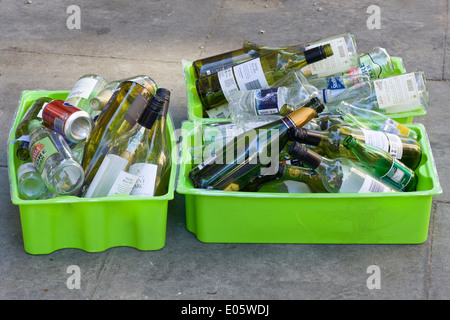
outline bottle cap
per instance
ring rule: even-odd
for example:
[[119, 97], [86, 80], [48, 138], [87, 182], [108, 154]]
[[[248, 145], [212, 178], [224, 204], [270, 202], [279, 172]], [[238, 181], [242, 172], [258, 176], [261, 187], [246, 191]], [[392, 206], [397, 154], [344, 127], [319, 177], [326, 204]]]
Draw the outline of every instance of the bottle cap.
[[315, 152], [309, 149], [304, 145], [297, 142], [293, 142], [289, 148], [288, 152], [291, 156], [300, 160], [306, 165], [313, 169], [317, 168], [320, 164], [322, 160], [321, 156]]
[[296, 142], [303, 143], [316, 146], [321, 142], [322, 138], [321, 133], [315, 131], [297, 127], [292, 127], [288, 130], [289, 138], [290, 140]]
[[158, 88], [155, 95], [151, 98], [146, 107], [139, 118], [138, 123], [147, 128], [150, 128], [156, 120], [160, 114], [164, 106], [170, 99], [170, 91], [166, 89], [162, 88]]
[[305, 58], [308, 64], [310, 64], [324, 59], [333, 55], [333, 51], [330, 44], [325, 44], [325, 45], [306, 50], [304, 52]]

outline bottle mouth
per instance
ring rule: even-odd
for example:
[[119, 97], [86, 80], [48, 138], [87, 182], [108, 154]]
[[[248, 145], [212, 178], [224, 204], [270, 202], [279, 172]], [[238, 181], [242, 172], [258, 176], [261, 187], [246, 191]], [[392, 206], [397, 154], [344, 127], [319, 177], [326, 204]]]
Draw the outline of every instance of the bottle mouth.
[[349, 135], [350, 136], [345, 137], [342, 143], [346, 148], [352, 147], [356, 144], [356, 140], [353, 136]]
[[333, 55], [334, 54], [332, 48], [330, 44], [325, 44], [324, 46], [323, 44], [324, 53], [326, 57], [329, 57]]

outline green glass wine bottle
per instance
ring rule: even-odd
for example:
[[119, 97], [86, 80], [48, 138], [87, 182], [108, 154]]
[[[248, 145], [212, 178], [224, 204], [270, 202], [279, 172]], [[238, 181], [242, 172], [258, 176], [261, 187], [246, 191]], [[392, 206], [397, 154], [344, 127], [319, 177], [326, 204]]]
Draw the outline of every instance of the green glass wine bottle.
[[290, 129], [289, 134], [291, 140], [313, 146], [317, 146], [316, 152], [331, 158], [344, 157], [355, 160], [357, 158], [347, 148], [343, 147], [343, 140], [350, 135], [362, 142], [379, 148], [391, 154], [394, 158], [398, 159], [410, 168], [415, 170], [420, 162], [422, 154], [422, 150], [418, 141], [408, 137], [403, 137], [393, 134], [372, 130], [350, 126], [335, 125], [328, 130], [323, 132], [298, 128]]
[[326, 44], [309, 50], [294, 53], [283, 51], [284, 52], [273, 51], [256, 58], [235, 66], [196, 80], [196, 85], [197, 91], [204, 108], [207, 110], [224, 104], [231, 100], [234, 93], [240, 90], [248, 90], [268, 87], [293, 70], [300, 69], [307, 65], [324, 59], [333, 55], [333, 52], [330, 45]]
[[95, 123], [95, 126], [86, 140], [82, 163], [88, 182], [93, 177], [105, 154], [105, 152], [113, 140], [125, 132], [131, 129], [136, 123], [152, 96], [151, 92], [137, 83], [125, 81], [121, 83], [118, 89], [105, 107]]
[[274, 167], [278, 162], [279, 153], [288, 141], [288, 129], [292, 127], [302, 127], [325, 108], [318, 98], [314, 98], [306, 104], [285, 117], [281, 119], [260, 127], [248, 131], [236, 137], [222, 148], [202, 163], [189, 172], [189, 177], [196, 188], [215, 189], [233, 191], [238, 191], [245, 187], [249, 180], [253, 177], [260, 174], [261, 168], [264, 167], [265, 174], [272, 170], [274, 174]]
[[204, 77], [220, 71], [261, 56], [271, 51], [300, 50], [305, 46], [299, 45], [288, 47], [261, 46], [254, 44], [248, 44], [238, 49], [205, 58], [199, 59], [193, 62], [193, 67], [198, 78]]
[[319, 174], [315, 171], [311, 169], [282, 163], [279, 163], [278, 170], [275, 174], [271, 175], [259, 175], [250, 180], [248, 184], [242, 191], [257, 192], [264, 185], [275, 180], [286, 181], [293, 181], [302, 182], [306, 184], [312, 193], [323, 193], [328, 192], [323, 185]]
[[[149, 144], [149, 155], [147, 158], [147, 163], [156, 166], [157, 168], [156, 176], [154, 184], [154, 195], [159, 196], [167, 194], [171, 170], [171, 151], [168, 142], [168, 135], [166, 127], [170, 100], [170, 90], [163, 88], [158, 88], [154, 97], [154, 102], [159, 104], [161, 107], [160, 115], [154, 125], [148, 142]], [[136, 194], [136, 189], [133, 193], [131, 194]]]
[[390, 154], [378, 148], [361, 142], [351, 136], [347, 136], [343, 141], [343, 145], [353, 153], [358, 159], [361, 164], [371, 173], [398, 191], [413, 191], [416, 187], [418, 179], [413, 170], [406, 166], [397, 159], [393, 158]]
[[[147, 163], [150, 148], [149, 141], [153, 133], [154, 125], [161, 111], [161, 105], [157, 103], [153, 103], [156, 98], [154, 96], [139, 118], [137, 123], [128, 131], [120, 135], [112, 142], [93, 179], [89, 178], [85, 179], [86, 190], [84, 197], [89, 198], [93, 198], [109, 196], [115, 194], [129, 194], [133, 192], [136, 182], [138, 182], [140, 192], [136, 192], [135, 196], [141, 196], [144, 192], [152, 192], [146, 196], [153, 196], [154, 184], [156, 178], [157, 166]], [[145, 179], [140, 176], [145, 174]]]
[[299, 159], [308, 166], [316, 171], [321, 177], [322, 182], [325, 188], [331, 193], [360, 193], [397, 192], [384, 182], [373, 176], [363, 167], [359, 164], [346, 158], [338, 158], [332, 159], [326, 158], [311, 150], [302, 144], [296, 142], [291, 145], [289, 152], [292, 156]]

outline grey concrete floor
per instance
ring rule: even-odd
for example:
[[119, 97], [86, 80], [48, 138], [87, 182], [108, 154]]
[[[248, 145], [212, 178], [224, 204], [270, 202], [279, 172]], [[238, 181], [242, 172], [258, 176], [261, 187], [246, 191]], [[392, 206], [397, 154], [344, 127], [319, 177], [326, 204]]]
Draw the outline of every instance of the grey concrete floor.
[[[214, 299], [403, 299], [426, 300], [450, 298], [450, 234], [449, 175], [445, 165], [449, 155], [449, 130], [450, 72], [448, 0], [415, 1], [327, 1], [263, 0], [241, 1], [237, 0], [153, 1], [0, 0], [0, 149], [0, 181], [8, 181], [7, 154], [8, 136], [22, 90], [69, 90], [76, 79], [85, 73], [97, 73], [108, 79], [118, 79], [137, 74], [148, 74], [161, 86], [172, 89], [171, 114], [178, 129], [187, 117], [185, 85], [181, 63], [184, 58], [190, 61], [239, 47], [245, 39], [264, 44], [283, 45], [294, 44], [350, 32], [354, 34], [361, 53], [379, 45], [384, 47], [393, 55], [403, 57], [407, 71], [424, 70], [427, 77], [432, 103], [427, 115], [415, 120], [424, 124], [428, 132], [443, 192], [433, 200], [428, 240], [419, 245], [331, 245], [281, 244], [204, 244], [185, 228], [184, 197], [178, 194], [169, 204], [166, 245], [159, 251], [144, 252], [131, 248], [112, 248], [100, 253], [89, 253], [76, 249], [63, 249], [47, 255], [33, 256], [24, 251], [18, 206], [11, 204], [9, 187], [4, 183], [0, 190], [0, 299], [153, 299], [157, 300]], [[81, 30], [67, 29], [67, 7], [77, 4], [81, 10]], [[367, 8], [374, 3], [381, 8], [381, 29], [369, 29]], [[380, 267], [381, 289], [369, 289], [366, 283], [369, 276], [366, 269], [373, 264]], [[69, 289], [67, 267], [78, 265], [81, 271], [81, 289]]]

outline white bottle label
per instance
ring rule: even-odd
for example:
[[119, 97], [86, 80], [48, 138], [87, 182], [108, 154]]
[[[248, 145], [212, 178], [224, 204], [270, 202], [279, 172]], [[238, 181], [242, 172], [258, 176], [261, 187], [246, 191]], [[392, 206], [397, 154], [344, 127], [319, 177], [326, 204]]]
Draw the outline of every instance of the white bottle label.
[[209, 118], [230, 118], [230, 113], [228, 109], [228, 105], [225, 104], [205, 111], [208, 114]]
[[319, 77], [324, 77], [335, 74], [344, 72], [348, 70], [352, 67], [347, 46], [344, 37], [336, 39], [326, 42], [319, 43], [306, 47], [306, 49], [314, 48], [328, 43], [331, 45], [333, 52], [332, 56], [320, 61], [314, 63], [310, 65], [311, 74], [316, 75]]
[[130, 194], [130, 193], [134, 186], [138, 178], [138, 176], [133, 174], [128, 173], [124, 171], [121, 171], [117, 177], [112, 187], [107, 195], [108, 196], [114, 195], [117, 194]]
[[403, 154], [403, 147], [402, 142], [399, 136], [394, 134], [362, 128], [361, 129], [363, 133], [366, 144], [374, 146], [387, 152], [393, 157], [397, 159], [401, 159]]
[[85, 78], [77, 81], [66, 99], [67, 100], [74, 97], [78, 97], [87, 99], [89, 97], [97, 83], [97, 80], [89, 78]]
[[383, 192], [395, 192], [392, 189], [380, 182], [368, 175], [366, 175], [362, 186], [358, 193], [364, 193]]
[[251, 60], [219, 72], [218, 73], [219, 81], [223, 92], [227, 100], [229, 101], [235, 92], [241, 90], [250, 90], [264, 88], [269, 86], [265, 77], [261, 64], [260, 59], [256, 58]]
[[410, 74], [405, 74], [382, 79], [376, 80], [374, 82], [375, 92], [380, 109], [386, 109], [402, 105], [409, 105], [413, 106], [407, 110], [417, 109], [420, 104], [420, 98], [414, 73], [408, 73]]
[[137, 163], [132, 165], [129, 169], [129, 173], [130, 173], [138, 177], [138, 178], [133, 187], [130, 194], [134, 196], [150, 197], [154, 196], [158, 167], [157, 165], [145, 163]]

